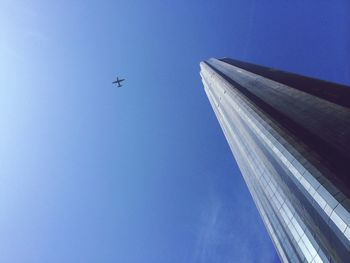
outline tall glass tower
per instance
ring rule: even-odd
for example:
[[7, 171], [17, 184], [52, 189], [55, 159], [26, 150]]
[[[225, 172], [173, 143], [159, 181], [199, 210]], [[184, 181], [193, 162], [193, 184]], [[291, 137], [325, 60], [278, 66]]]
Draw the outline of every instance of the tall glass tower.
[[344, 86], [226, 58], [218, 60], [214, 58], [200, 63], [202, 81], [206, 93], [260, 214], [282, 262], [350, 262], [350, 109], [350, 87]]

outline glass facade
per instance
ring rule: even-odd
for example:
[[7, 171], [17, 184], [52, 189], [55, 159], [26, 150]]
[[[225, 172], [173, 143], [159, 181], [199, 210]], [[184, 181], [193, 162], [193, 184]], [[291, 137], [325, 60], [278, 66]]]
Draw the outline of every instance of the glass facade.
[[[206, 93], [257, 207], [282, 262], [350, 262], [350, 205], [348, 179], [346, 175], [350, 176], [350, 162], [346, 162], [350, 152], [346, 150], [350, 141], [350, 110], [346, 105], [338, 103], [323, 96], [294, 87], [288, 83], [278, 82], [272, 78], [268, 78], [248, 70], [250, 65], [241, 68], [237, 61], [212, 59], [200, 63], [202, 81]], [[335, 88], [346, 94], [346, 88], [339, 85]], [[339, 158], [327, 157], [327, 154], [339, 154]], [[293, 85], [299, 83], [302, 87], [302, 82], [294, 81]], [[275, 76], [279, 77], [278, 72], [273, 71]], [[344, 170], [348, 164], [349, 170]], [[302, 77], [308, 81], [313, 80]]]

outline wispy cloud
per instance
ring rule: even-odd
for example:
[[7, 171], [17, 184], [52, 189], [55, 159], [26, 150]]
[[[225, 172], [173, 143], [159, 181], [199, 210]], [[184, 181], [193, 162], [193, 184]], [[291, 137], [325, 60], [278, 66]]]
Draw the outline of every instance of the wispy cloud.
[[217, 224], [220, 207], [220, 203], [216, 200], [212, 199], [209, 205], [206, 210], [202, 212], [202, 218], [200, 219], [204, 222], [200, 226], [197, 242], [194, 253], [194, 257], [193, 262], [203, 262], [212, 253], [212, 249], [210, 245], [211, 243], [215, 242], [215, 231], [217, 227]]
[[235, 206], [228, 204], [212, 191], [210, 202], [203, 208], [198, 233], [198, 237], [193, 256], [192, 263], [203, 263], [216, 262], [220, 263], [241, 262], [255, 262], [278, 262], [278, 258], [267, 238], [265, 233], [261, 234], [261, 226], [257, 226], [257, 220], [262, 220], [254, 215], [250, 216], [245, 214], [238, 215], [235, 210]]

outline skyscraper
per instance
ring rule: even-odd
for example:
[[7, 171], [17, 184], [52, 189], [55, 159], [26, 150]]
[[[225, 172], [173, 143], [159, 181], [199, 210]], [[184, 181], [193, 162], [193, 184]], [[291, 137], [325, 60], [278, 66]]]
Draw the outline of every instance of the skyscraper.
[[200, 63], [202, 81], [206, 93], [260, 214], [282, 262], [350, 262], [350, 123], [350, 87], [327, 82], [231, 59], [211, 59]]

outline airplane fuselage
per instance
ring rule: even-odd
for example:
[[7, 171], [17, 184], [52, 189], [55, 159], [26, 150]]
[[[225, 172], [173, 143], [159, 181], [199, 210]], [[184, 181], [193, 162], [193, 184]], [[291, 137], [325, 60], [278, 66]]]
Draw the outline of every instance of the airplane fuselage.
[[119, 86], [117, 87], [122, 87], [121, 82], [125, 80], [126, 79], [121, 79], [117, 78], [117, 80], [112, 82], [112, 84], [116, 84]]

